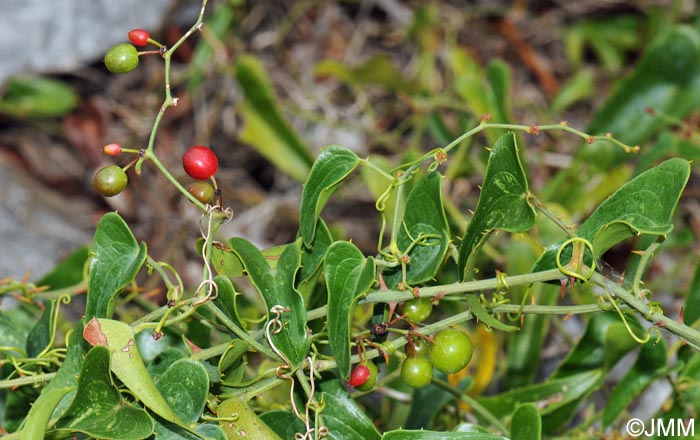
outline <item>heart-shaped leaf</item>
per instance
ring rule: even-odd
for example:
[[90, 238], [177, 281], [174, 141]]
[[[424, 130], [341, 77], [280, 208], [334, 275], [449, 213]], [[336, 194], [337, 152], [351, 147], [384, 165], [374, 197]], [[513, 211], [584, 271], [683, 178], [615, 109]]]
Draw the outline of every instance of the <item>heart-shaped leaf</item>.
[[[441, 175], [436, 172], [431, 172], [419, 181], [410, 193], [406, 201], [403, 223], [397, 237], [397, 245], [401, 251], [408, 250], [407, 254], [410, 258], [410, 262], [406, 268], [406, 281], [408, 285], [420, 284], [432, 279], [440, 267], [448, 249], [449, 243], [448, 225], [443, 206], [441, 186]], [[391, 287], [402, 281], [402, 271], [400, 266], [391, 269], [383, 273], [386, 284]]]
[[303, 189], [300, 208], [300, 229], [299, 234], [302, 238], [305, 246], [311, 247], [316, 229], [316, 223], [320, 214], [328, 199], [339, 183], [355, 169], [359, 163], [359, 159], [352, 151], [340, 146], [331, 146], [322, 150], [314, 162]]
[[131, 392], [139, 400], [147, 407], [164, 419], [192, 432], [191, 428], [180, 419], [157, 389], [144, 364], [136, 345], [134, 332], [132, 327], [122, 322], [106, 319], [93, 318], [85, 327], [83, 336], [92, 346], [107, 346], [111, 355], [111, 370]]
[[116, 213], [108, 213], [103, 216], [99, 223], [95, 233], [89, 271], [87, 296], [85, 314], [86, 320], [96, 317], [101, 318], [108, 318], [112, 316], [117, 294], [132, 281], [145, 261], [147, 254], [146, 246], [143, 242], [139, 244], [122, 218]]
[[291, 245], [286, 246], [274, 270], [270, 266], [263, 255], [256, 247], [246, 240], [241, 238], [232, 238], [229, 242], [231, 247], [243, 264], [251, 280], [261, 295], [266, 305], [266, 311], [268, 315], [271, 308], [277, 305], [282, 306], [286, 311], [280, 315], [284, 330], [271, 336], [272, 340], [277, 347], [288, 358], [294, 369], [302, 361], [308, 352], [309, 340], [306, 330], [306, 309], [302, 298], [295, 286], [295, 278], [301, 263], [301, 254], [299, 240]]
[[[675, 158], [666, 161], [634, 178], [621, 187], [600, 205], [576, 231], [576, 235], [592, 242], [596, 260], [603, 255], [609, 248], [626, 239], [643, 234], [664, 236], [673, 230], [672, 217], [681, 194], [688, 180], [690, 173], [690, 164], [684, 159]], [[556, 256], [561, 243], [557, 243], [547, 248], [534, 265], [533, 271], [547, 270], [557, 267]], [[566, 265], [571, 255], [571, 248], [562, 251], [561, 263]], [[590, 265], [592, 261], [586, 261]]]
[[154, 421], [144, 409], [128, 405], [114, 386], [110, 374], [110, 351], [107, 347], [97, 346], [88, 352], [81, 369], [76, 396], [71, 406], [57, 424], [59, 431], [80, 432], [96, 438], [107, 439], [118, 439], [122, 440], [147, 438], [152, 434], [154, 427]]
[[334, 379], [323, 383], [321, 387], [322, 391], [321, 401], [325, 402], [325, 407], [322, 414], [326, 425], [329, 431], [329, 438], [335, 440], [378, 440], [380, 435], [372, 421], [342, 387], [338, 381]]
[[335, 358], [341, 377], [346, 380], [349, 378], [351, 364], [350, 359], [350, 331], [352, 311], [352, 306], [358, 298], [368, 291], [375, 279], [375, 265], [373, 257], [365, 258], [359, 249], [353, 243], [340, 241], [332, 244], [328, 249], [326, 256], [324, 270], [328, 295], [328, 329], [330, 349]]
[[518, 150], [514, 133], [510, 132], [502, 136], [491, 150], [479, 200], [474, 214], [459, 248], [459, 268], [464, 280], [471, 279], [475, 255], [487, 239], [491, 232], [498, 229], [513, 232], [522, 232], [530, 229], [534, 224], [536, 216], [534, 209], [529, 200], [529, 191], [527, 179], [518, 155]]

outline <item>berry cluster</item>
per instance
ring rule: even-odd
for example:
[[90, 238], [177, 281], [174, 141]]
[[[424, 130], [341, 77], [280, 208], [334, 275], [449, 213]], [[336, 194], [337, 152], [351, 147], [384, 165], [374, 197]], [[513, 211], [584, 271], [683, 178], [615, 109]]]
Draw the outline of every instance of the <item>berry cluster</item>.
[[[439, 332], [432, 337], [409, 332], [408, 341], [404, 351], [406, 356], [402, 363], [400, 372], [402, 380], [408, 385], [414, 388], [422, 388], [430, 384], [433, 376], [433, 368], [447, 374], [453, 374], [465, 368], [470, 362], [473, 351], [473, 344], [468, 335], [462, 331], [454, 328], [449, 328]], [[426, 320], [432, 312], [433, 303], [431, 298], [419, 297], [405, 302], [401, 305], [402, 317], [413, 326]], [[378, 373], [374, 362], [362, 362], [352, 370], [348, 384], [362, 391], [369, 391], [376, 385]]]

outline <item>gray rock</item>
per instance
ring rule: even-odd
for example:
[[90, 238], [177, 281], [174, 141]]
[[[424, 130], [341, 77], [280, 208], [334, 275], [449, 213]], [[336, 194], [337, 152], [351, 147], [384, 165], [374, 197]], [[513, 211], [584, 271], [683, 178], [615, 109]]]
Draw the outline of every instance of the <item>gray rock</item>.
[[68, 71], [102, 58], [107, 50], [115, 44], [128, 41], [127, 32], [134, 28], [157, 30], [174, 1], [170, 0], [0, 0], [3, 9], [0, 15], [0, 86], [11, 75], [30, 72], [41, 73]]

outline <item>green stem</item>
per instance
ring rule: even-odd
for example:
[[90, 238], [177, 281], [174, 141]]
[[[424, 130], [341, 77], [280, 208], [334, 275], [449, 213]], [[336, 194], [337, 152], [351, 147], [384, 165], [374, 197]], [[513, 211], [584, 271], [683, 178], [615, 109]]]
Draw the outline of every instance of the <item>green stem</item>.
[[[478, 292], [478, 291], [498, 289], [504, 282], [508, 285], [513, 286], [548, 281], [559, 280], [564, 277], [558, 268], [549, 270], [527, 274], [504, 277], [500, 280], [496, 278], [474, 281], [463, 282], [437, 286], [424, 287], [419, 289], [419, 297], [431, 297], [439, 295], [446, 295], [460, 293]], [[385, 291], [375, 291], [370, 293], [359, 301], [359, 304], [363, 304], [379, 302], [397, 302], [414, 298], [413, 292], [409, 291], [393, 290], [387, 290]]]
[[55, 377], [56, 373], [52, 373], [38, 374], [37, 375], [21, 377], [19, 378], [0, 381], [0, 389], [11, 389], [22, 386], [27, 385], [35, 385], [39, 383], [49, 382], [51, 380]]
[[647, 321], [665, 329], [678, 336], [697, 350], [700, 350], [700, 332], [664, 315], [662, 311], [652, 311], [651, 307], [643, 300], [616, 283], [610, 281], [609, 279], [598, 273], [594, 273], [590, 280], [600, 286], [608, 289], [615, 295], [641, 314]]

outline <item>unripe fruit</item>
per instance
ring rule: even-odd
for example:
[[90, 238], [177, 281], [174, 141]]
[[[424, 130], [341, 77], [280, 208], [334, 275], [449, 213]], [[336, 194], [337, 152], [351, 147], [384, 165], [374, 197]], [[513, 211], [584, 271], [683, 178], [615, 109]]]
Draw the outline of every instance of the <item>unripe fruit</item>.
[[424, 321], [429, 317], [433, 307], [431, 298], [425, 297], [421, 297], [402, 302], [402, 311], [408, 321], [419, 323]]
[[200, 181], [191, 183], [187, 188], [189, 193], [198, 200], [204, 204], [210, 204], [214, 197], [215, 192], [212, 186], [207, 182]]
[[108, 155], [112, 156], [116, 156], [120, 155], [121, 151], [122, 150], [120, 145], [116, 143], [110, 143], [112, 144], [105, 145], [103, 148], [103, 152]]
[[124, 170], [120, 167], [116, 165], [111, 165], [104, 167], [97, 172], [93, 180], [93, 188], [105, 197], [111, 197], [118, 194], [124, 190], [128, 182], [127, 176]]
[[182, 157], [182, 161], [183, 167], [187, 174], [191, 177], [198, 180], [204, 180], [208, 179], [215, 174], [218, 168], [218, 159], [212, 150], [205, 146], [198, 145], [192, 147], [185, 152]]
[[455, 329], [447, 329], [438, 333], [434, 338], [434, 343], [430, 353], [430, 358], [435, 368], [444, 373], [451, 374], [461, 370], [468, 364], [472, 356], [473, 348], [473, 344], [467, 335], [462, 331]]
[[404, 361], [401, 368], [401, 375], [403, 382], [414, 388], [422, 388], [430, 384], [433, 374], [433, 366], [427, 357], [420, 356], [416, 357], [407, 357]]
[[145, 30], [141, 29], [134, 29], [129, 31], [128, 35], [129, 39], [134, 45], [139, 46], [143, 46], [147, 45], [150, 37], [149, 33]]
[[138, 52], [134, 46], [130, 44], [124, 43], [113, 46], [107, 53], [104, 60], [105, 65], [110, 72], [115, 73], [126, 73], [135, 69], [139, 62]]
[[357, 387], [366, 383], [370, 375], [370, 369], [365, 365], [357, 365], [352, 371], [350, 377], [348, 381], [348, 385], [355, 387]]
[[405, 354], [409, 357], [427, 357], [429, 354], [431, 349], [431, 345], [428, 341], [424, 339], [419, 337], [415, 337], [409, 342], [404, 346], [404, 350]]
[[372, 362], [368, 362], [364, 365], [369, 369], [369, 375], [366, 381], [362, 384], [355, 387], [361, 391], [369, 391], [373, 389], [376, 385], [378, 378], [378, 369], [376, 365]]

